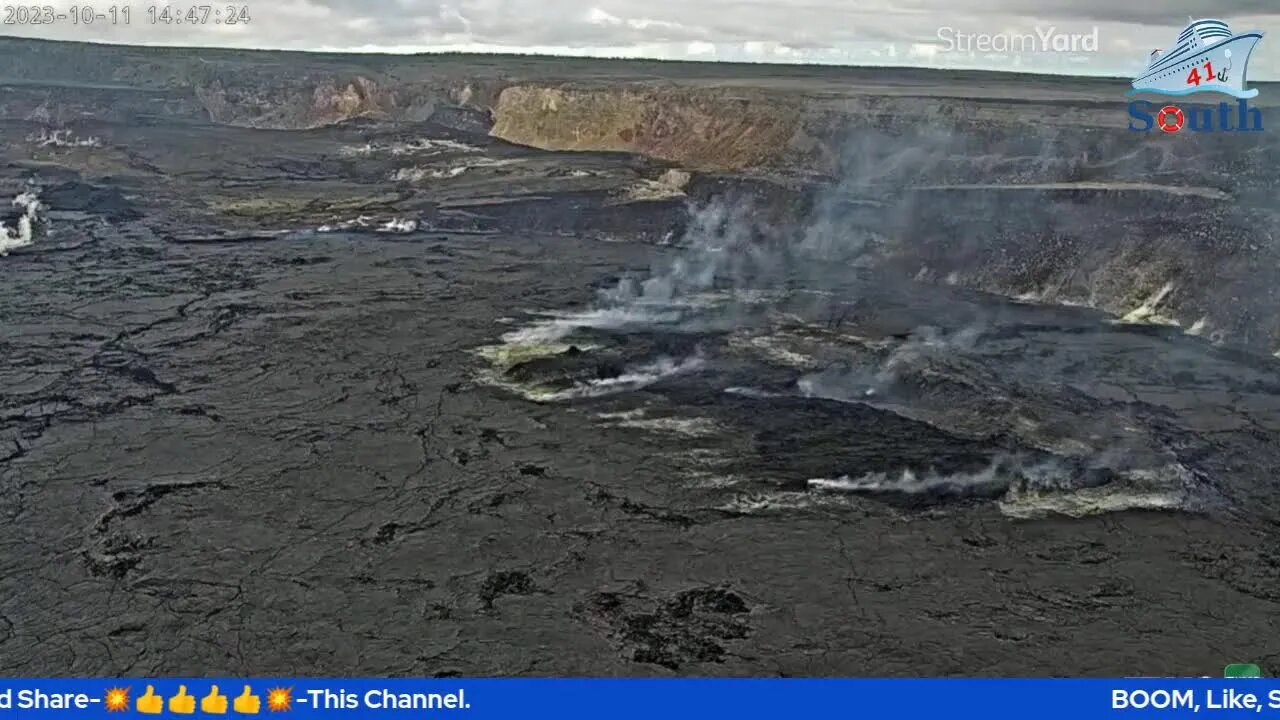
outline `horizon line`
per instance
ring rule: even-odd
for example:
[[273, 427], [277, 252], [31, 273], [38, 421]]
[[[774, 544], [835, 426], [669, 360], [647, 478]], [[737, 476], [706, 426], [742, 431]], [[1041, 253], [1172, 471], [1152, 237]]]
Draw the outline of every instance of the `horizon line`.
[[[645, 55], [567, 54], [530, 50], [430, 50], [397, 51], [386, 49], [344, 49], [324, 48], [304, 49], [276, 47], [124, 42], [103, 39], [87, 40], [73, 40], [23, 36], [0, 33], [0, 41], [11, 41], [137, 49], [142, 50], [186, 50], [257, 53], [286, 53], [290, 54], [396, 58], [467, 56], [494, 58], [542, 58], [566, 61], [644, 62], [697, 65], [738, 65], [804, 69], [808, 68], [866, 70], [882, 69], [948, 72], [973, 72], [1061, 78], [1072, 77], [1105, 80], [1132, 80], [1125, 75], [1109, 73], [1085, 73], [1037, 69], [939, 65], [902, 63], [888, 64], [839, 62], [707, 59], [662, 57]], [[1255, 80], [1264, 83], [1268, 80]]]
[[[811, 68], [863, 70], [887, 69], [892, 70], [919, 70], [941, 72], [972, 72], [1058, 78], [1076, 78], [1132, 81], [1132, 76], [1110, 72], [1086, 73], [1049, 69], [1004, 68], [963, 65], [914, 64], [906, 63], [886, 64], [841, 62], [709, 59], [660, 57], [647, 55], [610, 55], [594, 53], [566, 54], [533, 50], [426, 50], [398, 51], [388, 49], [342, 49], [326, 48], [304, 49], [275, 47], [123, 42], [103, 39], [87, 40], [73, 40], [23, 36], [0, 33], [0, 40], [152, 50], [190, 50], [257, 53], [287, 53], [305, 55], [353, 56], [395, 58], [466, 56], [492, 58], [542, 58], [569, 61], [644, 62], [701, 65], [738, 65], [780, 68]], [[1251, 78], [1252, 82], [1263, 84], [1280, 82], [1279, 78]]]

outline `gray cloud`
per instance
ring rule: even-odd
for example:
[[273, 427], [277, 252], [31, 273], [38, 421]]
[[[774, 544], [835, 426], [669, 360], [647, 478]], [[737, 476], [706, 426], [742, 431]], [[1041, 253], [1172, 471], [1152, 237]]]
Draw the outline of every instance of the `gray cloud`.
[[[8, 28], [30, 36], [152, 44], [407, 52], [447, 50], [550, 52], [674, 58], [865, 64], [918, 64], [1113, 74], [1136, 72], [1150, 48], [1167, 46], [1190, 15], [1201, 16], [1203, 0], [1163, 0], [1158, 3], [1126, 3], [1113, 0], [861, 0], [855, 4], [847, 0], [442, 0], [218, 0], [248, 4], [252, 22], [241, 27], [152, 26], [136, 11], [130, 27], [70, 26]], [[1088, 32], [1098, 27], [1099, 52], [1069, 56], [1051, 53], [988, 56], [967, 52], [940, 52], [940, 27], [967, 33], [1028, 33], [1051, 26], [1062, 32]], [[1280, 4], [1275, 0], [1220, 0], [1212, 10], [1239, 29], [1280, 29]], [[1280, 80], [1280, 39], [1261, 42], [1251, 68], [1251, 78]]]

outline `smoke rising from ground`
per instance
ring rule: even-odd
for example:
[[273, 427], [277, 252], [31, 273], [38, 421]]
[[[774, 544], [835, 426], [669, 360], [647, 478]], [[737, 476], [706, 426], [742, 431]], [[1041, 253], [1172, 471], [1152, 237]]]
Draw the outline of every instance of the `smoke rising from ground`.
[[32, 192], [24, 192], [15, 197], [11, 204], [22, 212], [12, 226], [0, 222], [0, 257], [8, 255], [11, 251], [32, 245], [34, 241], [35, 226], [41, 209], [41, 205], [36, 194]]
[[973, 348], [980, 338], [982, 330], [980, 326], [968, 327], [950, 334], [931, 326], [923, 326], [915, 331], [906, 341], [892, 349], [885, 359], [877, 364], [860, 366], [847, 364], [833, 365], [818, 372], [805, 375], [796, 384], [803, 396], [840, 401], [855, 401], [872, 399], [889, 393], [905, 372], [931, 358], [941, 358], [953, 353], [961, 353]]
[[[1093, 180], [1089, 173], [1113, 172], [1109, 154], [1062, 159], [1062, 149], [1039, 147], [1054, 140], [1054, 132], [988, 144], [979, 131], [939, 117], [932, 126], [906, 131], [864, 130], [851, 139], [837, 179], [810, 197], [799, 221], [780, 221], [769, 200], [729, 191], [691, 209], [683, 234], [650, 267], [600, 291], [587, 310], [556, 315], [503, 337], [508, 343], [591, 343], [599, 335], [605, 347], [639, 338], [717, 331], [730, 337], [729, 346], [763, 358], [769, 368], [744, 370], [733, 353], [663, 360], [661, 367], [628, 366], [621, 375], [583, 382], [559, 393], [557, 399], [591, 397], [654, 384], [678, 373], [699, 376], [676, 380], [683, 388], [705, 382], [736, 397], [780, 404], [781, 412], [858, 413], [862, 410], [818, 410], [824, 401], [848, 403], [929, 425], [956, 439], [980, 438], [1002, 444], [985, 470], [928, 459], [869, 463], [860, 460], [858, 435], [849, 435], [847, 457], [815, 440], [814, 455], [831, 454], [830, 474], [808, 483], [810, 490], [996, 499], [1009, 514], [1083, 514], [1137, 507], [1162, 509], [1200, 507], [1204, 480], [1137, 408], [1114, 406], [1084, 418], [1093, 398], [1112, 398], [1123, 392], [1140, 365], [1106, 349], [1135, 346], [1124, 334], [1083, 309], [1061, 312], [922, 287], [942, 281], [1015, 297], [1033, 282], [1047, 303], [1064, 301], [1084, 276], [1102, 297], [1168, 297], [1163, 266], [1151, 264], [1151, 238], [1126, 228], [1099, 229], [1102, 220], [1144, 210], [1149, 203], [1181, 203], [1180, 195]], [[1166, 166], [1168, 154], [1127, 147], [1115, 156]], [[1133, 276], [1161, 281], [1147, 293]], [[912, 438], [893, 438], [886, 447], [912, 443]]]
[[[918, 472], [907, 468], [898, 473], [873, 472], [854, 477], [844, 476], [832, 479], [816, 478], [808, 481], [808, 487], [818, 492], [891, 495], [943, 499], [985, 498], [997, 500], [1002, 511], [1011, 517], [1031, 518], [1054, 514], [1078, 517], [1125, 509], [1170, 510], [1196, 510], [1204, 504], [1195, 480], [1186, 468], [1176, 463], [1144, 469], [1115, 471], [1100, 457], [1081, 463], [1055, 458], [1035, 460], [1010, 454], [996, 456], [985, 468], [970, 472], [942, 473], [934, 471]], [[1110, 486], [1118, 478], [1124, 478], [1124, 487]]]
[[102, 143], [96, 136], [80, 137], [74, 134], [70, 129], [50, 129], [46, 128], [27, 137], [28, 142], [40, 147], [71, 148], [94, 148], [101, 147]]
[[812, 208], [798, 227], [774, 227], [751, 198], [728, 195], [691, 210], [691, 221], [678, 244], [685, 251], [654, 266], [646, 278], [628, 278], [600, 294], [602, 304], [663, 303], [714, 290], [730, 292], [737, 300], [754, 302], [760, 291], [781, 290], [823, 291], [848, 285], [851, 269], [869, 266], [893, 239], [886, 236], [885, 220], [911, 212], [909, 188], [923, 179], [953, 174], [965, 145], [959, 136], [939, 126], [929, 126], [901, 135], [867, 129], [850, 137], [836, 181], [817, 194]]

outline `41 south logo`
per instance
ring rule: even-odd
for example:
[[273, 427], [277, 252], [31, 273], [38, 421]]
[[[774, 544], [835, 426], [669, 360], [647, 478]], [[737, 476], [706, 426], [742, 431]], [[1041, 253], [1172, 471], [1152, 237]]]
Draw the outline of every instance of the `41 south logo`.
[[1150, 94], [1179, 97], [1202, 93], [1224, 94], [1236, 98], [1235, 103], [1221, 102], [1216, 106], [1204, 105], [1183, 108], [1175, 104], [1159, 104], [1146, 100], [1134, 100], [1128, 104], [1129, 131], [1147, 132], [1157, 129], [1166, 133], [1177, 133], [1185, 128], [1194, 132], [1255, 132], [1264, 130], [1261, 110], [1249, 106], [1248, 99], [1256, 97], [1259, 91], [1246, 88], [1248, 62], [1253, 50], [1264, 34], [1259, 31], [1233, 33], [1225, 21], [1214, 19], [1191, 20], [1182, 31], [1170, 51], [1153, 50], [1147, 69], [1132, 81], [1133, 88], [1126, 95]]

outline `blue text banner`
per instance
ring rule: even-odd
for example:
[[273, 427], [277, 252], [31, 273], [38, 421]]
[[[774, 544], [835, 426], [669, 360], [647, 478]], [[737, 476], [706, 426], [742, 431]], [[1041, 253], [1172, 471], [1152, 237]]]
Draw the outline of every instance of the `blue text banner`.
[[680, 719], [831, 718], [948, 718], [1071, 720], [1135, 717], [1265, 717], [1280, 720], [1280, 680], [1264, 678], [1212, 679], [684, 679], [399, 679], [306, 678], [62, 679], [0, 679], [0, 718], [108, 718], [115, 720], [158, 718], [287, 719], [452, 716], [469, 720], [579, 720]]

